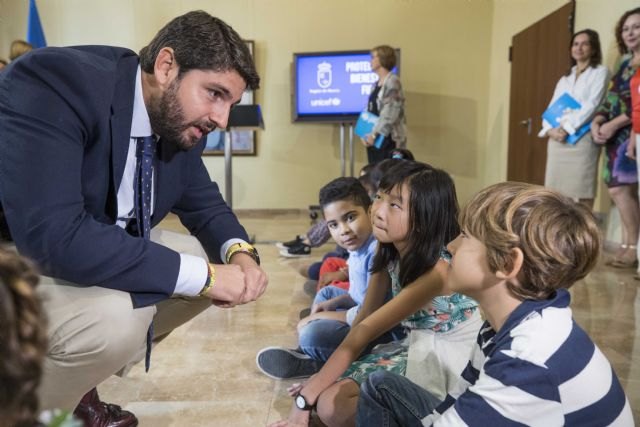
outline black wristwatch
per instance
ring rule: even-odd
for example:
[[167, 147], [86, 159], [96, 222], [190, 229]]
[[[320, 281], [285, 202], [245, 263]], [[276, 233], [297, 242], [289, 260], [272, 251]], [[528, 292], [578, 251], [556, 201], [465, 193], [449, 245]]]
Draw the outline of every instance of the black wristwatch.
[[311, 410], [315, 408], [315, 404], [314, 404], [309, 405], [305, 397], [300, 393], [298, 393], [295, 397], [295, 403], [297, 408], [301, 410], [307, 411]]

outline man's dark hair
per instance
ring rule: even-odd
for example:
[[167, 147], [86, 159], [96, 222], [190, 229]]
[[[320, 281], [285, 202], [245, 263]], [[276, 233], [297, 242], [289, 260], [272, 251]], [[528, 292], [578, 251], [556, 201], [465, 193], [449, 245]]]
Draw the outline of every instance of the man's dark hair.
[[210, 70], [218, 72], [237, 71], [246, 83], [247, 89], [254, 90], [258, 88], [260, 79], [258, 75], [250, 52], [246, 44], [232, 28], [220, 19], [214, 17], [203, 11], [192, 11], [175, 18], [162, 28], [148, 45], [142, 48], [139, 55], [141, 68], [145, 73], [153, 73], [156, 57], [162, 48], [169, 47], [173, 49], [175, 58], [179, 67], [179, 75], [194, 69], [201, 70]]
[[326, 205], [339, 201], [352, 201], [356, 206], [361, 206], [367, 211], [371, 204], [371, 200], [366, 190], [359, 181], [359, 180], [353, 177], [342, 177], [333, 180], [320, 189], [319, 196], [319, 202], [323, 210]]

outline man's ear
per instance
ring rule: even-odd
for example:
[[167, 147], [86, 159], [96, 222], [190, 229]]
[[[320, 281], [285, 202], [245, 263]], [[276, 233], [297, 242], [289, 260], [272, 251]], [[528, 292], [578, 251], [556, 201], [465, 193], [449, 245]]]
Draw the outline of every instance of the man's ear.
[[167, 86], [177, 76], [178, 70], [178, 65], [175, 59], [173, 49], [169, 47], [164, 47], [159, 51], [154, 64], [154, 73], [156, 81], [163, 86]]
[[522, 268], [524, 257], [523, 253], [521, 249], [516, 247], [511, 250], [511, 254], [512, 267], [510, 271], [499, 270], [495, 273], [499, 280], [511, 280], [516, 278], [520, 272]]

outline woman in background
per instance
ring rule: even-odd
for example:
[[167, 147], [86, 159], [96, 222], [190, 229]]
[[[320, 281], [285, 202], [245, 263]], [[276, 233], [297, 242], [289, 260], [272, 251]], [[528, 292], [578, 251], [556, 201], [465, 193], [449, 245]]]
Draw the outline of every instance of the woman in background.
[[[581, 128], [590, 122], [603, 97], [608, 76], [608, 70], [602, 64], [602, 55], [598, 33], [590, 29], [586, 29], [573, 34], [570, 46], [570, 51], [572, 66], [558, 82], [549, 105], [553, 105], [564, 93], [568, 94], [580, 104], [580, 109], [571, 110], [560, 119], [560, 124], [556, 127], [544, 120], [539, 136], [548, 137], [547, 158], [545, 178], [545, 186], [555, 189], [592, 209], [596, 188], [596, 179], [600, 147], [592, 142], [592, 137], [588, 131], [579, 137]], [[578, 142], [568, 143], [567, 139], [574, 139], [579, 136]]]
[[619, 211], [622, 224], [622, 241], [620, 249], [610, 264], [619, 268], [631, 268], [637, 266], [636, 245], [640, 220], [640, 209], [638, 203], [637, 188], [638, 176], [636, 162], [625, 156], [629, 141], [631, 117], [631, 104], [630, 81], [640, 64], [640, 7], [623, 13], [616, 26], [615, 33], [619, 51], [622, 57], [609, 84], [607, 94], [592, 123], [591, 130], [594, 142], [605, 145], [605, 158], [604, 179], [608, 187], [609, 193]]
[[[404, 148], [406, 144], [406, 136], [404, 106], [405, 99], [399, 77], [390, 71], [396, 66], [396, 59], [395, 50], [388, 45], [374, 47], [371, 52], [371, 68], [377, 74], [379, 78], [370, 95], [368, 103], [367, 110], [380, 118], [371, 133], [362, 142], [367, 148], [368, 164], [374, 164], [391, 157], [392, 150], [396, 148]], [[383, 137], [382, 143], [378, 148], [374, 144], [379, 135]]]

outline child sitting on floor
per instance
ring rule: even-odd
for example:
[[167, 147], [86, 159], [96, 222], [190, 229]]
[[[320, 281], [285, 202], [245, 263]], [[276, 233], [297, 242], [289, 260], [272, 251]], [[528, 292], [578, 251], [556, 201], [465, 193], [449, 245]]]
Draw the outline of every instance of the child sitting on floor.
[[597, 262], [600, 245], [599, 231], [593, 216], [586, 207], [554, 191], [525, 183], [500, 183], [483, 190], [471, 200], [461, 215], [462, 233], [447, 246], [453, 257], [449, 274], [449, 288], [478, 300], [486, 320], [479, 332], [475, 349], [457, 384], [442, 402], [431, 393], [403, 377], [385, 372], [375, 372], [362, 384], [356, 424], [363, 426], [455, 426], [468, 425], [611, 426], [633, 426], [633, 420], [629, 404], [614, 371], [604, 355], [572, 318], [568, 288], [587, 275]]
[[[360, 384], [372, 372], [378, 370], [393, 370], [440, 391], [443, 398], [464, 367], [473, 346], [476, 333], [482, 322], [475, 301], [450, 289], [447, 282], [449, 256], [444, 246], [459, 233], [457, 218], [458, 208], [455, 187], [452, 178], [444, 171], [415, 161], [398, 161], [383, 176], [371, 209], [373, 232], [379, 244], [374, 263], [365, 301], [350, 331], [319, 372], [303, 384], [294, 384], [286, 390], [294, 397], [294, 403], [288, 419], [271, 424], [272, 427], [307, 426], [314, 407], [323, 423], [332, 427], [354, 425]], [[378, 337], [400, 323], [410, 332], [407, 339], [384, 345], [361, 358], [363, 350]], [[391, 291], [394, 297], [387, 302], [384, 297]]]
[[[347, 264], [348, 252], [338, 246], [335, 251], [326, 254], [321, 262], [317, 262], [307, 266], [303, 266], [300, 271], [302, 275], [313, 280], [317, 280], [317, 291], [329, 284], [340, 287], [347, 290], [349, 285]], [[393, 166], [397, 164], [402, 160], [410, 158], [408, 157], [397, 157], [390, 159], [386, 159], [381, 162], [374, 165], [369, 164], [362, 168], [358, 179], [372, 199], [374, 198], [380, 181], [386, 172]], [[402, 156], [411, 156], [410, 159], [414, 159], [409, 150], [403, 150]]]
[[[268, 376], [278, 379], [307, 377], [317, 372], [348, 333], [363, 301], [367, 288], [377, 244], [372, 232], [372, 225], [368, 213], [371, 202], [370, 196], [356, 178], [337, 178], [329, 183], [320, 190], [319, 200], [327, 226], [333, 238], [339, 246], [349, 251], [349, 286], [348, 291], [332, 285], [326, 286], [319, 290], [314, 300], [310, 316], [301, 320], [298, 326], [299, 340], [299, 349], [294, 350], [278, 347], [268, 347], [259, 352], [256, 359], [259, 369]], [[377, 343], [385, 342], [398, 337], [392, 332], [381, 336]]]

